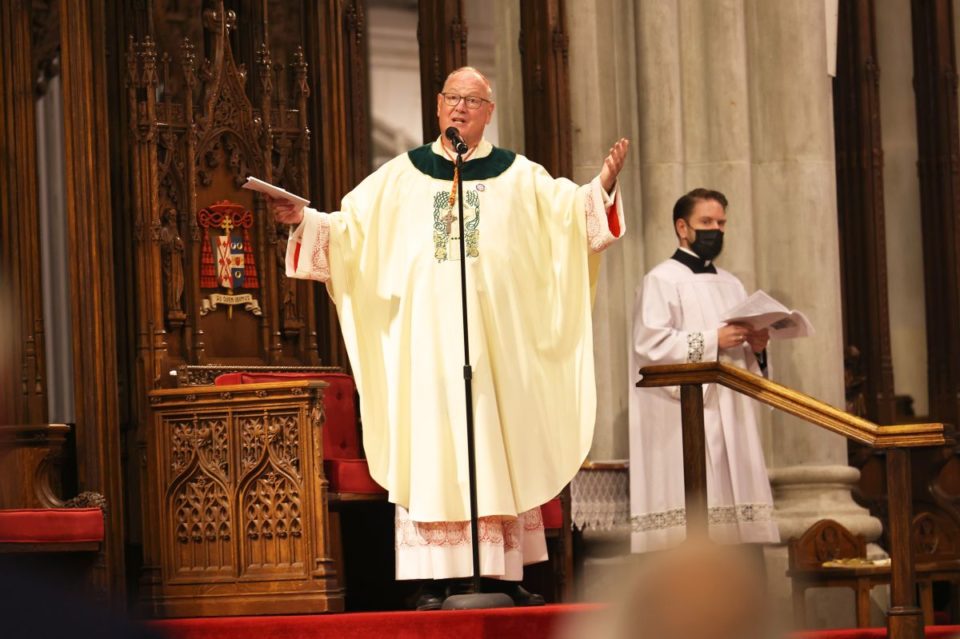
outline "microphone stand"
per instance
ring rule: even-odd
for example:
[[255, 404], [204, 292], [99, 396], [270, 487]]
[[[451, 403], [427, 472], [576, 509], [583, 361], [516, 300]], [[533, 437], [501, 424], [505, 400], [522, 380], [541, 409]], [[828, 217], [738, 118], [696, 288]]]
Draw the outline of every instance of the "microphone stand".
[[482, 593], [481, 588], [481, 577], [479, 553], [478, 501], [477, 497], [474, 417], [472, 390], [472, 367], [470, 363], [466, 273], [466, 263], [463, 188], [463, 154], [457, 149], [456, 166], [458, 178], [458, 189], [457, 193], [460, 261], [461, 291], [464, 355], [463, 373], [466, 401], [466, 421], [468, 456], [468, 469], [470, 498], [472, 554], [473, 577], [472, 577], [473, 593], [449, 596], [443, 603], [442, 609], [482, 609], [508, 607], [514, 607], [512, 597], [503, 593]]

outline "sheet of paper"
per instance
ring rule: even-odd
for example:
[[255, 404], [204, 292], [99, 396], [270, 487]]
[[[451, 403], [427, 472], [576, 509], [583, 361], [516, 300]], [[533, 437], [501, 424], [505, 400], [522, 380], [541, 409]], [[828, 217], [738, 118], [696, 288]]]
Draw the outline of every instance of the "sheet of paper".
[[758, 290], [741, 303], [725, 313], [721, 318], [726, 323], [740, 323], [749, 325], [755, 330], [769, 329], [771, 338], [783, 339], [808, 336], [814, 334], [814, 328], [807, 318], [802, 312], [789, 309], [762, 290]]
[[304, 206], [308, 205], [310, 201], [284, 189], [264, 181], [250, 175], [242, 188], [244, 188], [260, 192], [275, 198], [288, 200]]

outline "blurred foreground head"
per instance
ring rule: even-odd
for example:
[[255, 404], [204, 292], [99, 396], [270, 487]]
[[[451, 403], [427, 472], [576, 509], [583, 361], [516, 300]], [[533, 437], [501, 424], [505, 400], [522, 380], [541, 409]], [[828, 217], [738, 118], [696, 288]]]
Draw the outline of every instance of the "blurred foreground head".
[[752, 556], [744, 549], [732, 546], [720, 546], [707, 542], [688, 542], [676, 548], [659, 553], [636, 557], [624, 578], [615, 580], [619, 585], [612, 599], [611, 607], [590, 621], [587, 627], [579, 625], [565, 636], [620, 639], [768, 639], [772, 636], [764, 573], [757, 555]]

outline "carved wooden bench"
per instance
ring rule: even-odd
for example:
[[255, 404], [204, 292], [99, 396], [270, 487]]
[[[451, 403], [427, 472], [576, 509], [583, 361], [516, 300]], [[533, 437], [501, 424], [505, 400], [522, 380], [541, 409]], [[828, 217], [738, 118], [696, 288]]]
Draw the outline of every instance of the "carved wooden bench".
[[[891, 568], [888, 564], [872, 565], [866, 561], [866, 542], [862, 536], [853, 534], [835, 520], [822, 520], [813, 525], [800, 538], [789, 541], [789, 568], [787, 574], [792, 579], [795, 622], [799, 628], [804, 627], [806, 619], [805, 594], [808, 588], [846, 587], [854, 590], [857, 627], [864, 628], [870, 626], [870, 591], [874, 586], [890, 584]], [[934, 625], [933, 584], [937, 582], [960, 583], [960, 530], [952, 519], [941, 513], [922, 512], [913, 517], [912, 540], [914, 555], [914, 566], [925, 624]]]
[[61, 473], [65, 444], [71, 428], [65, 424], [0, 425], [0, 465], [3, 475], [0, 485], [0, 553], [100, 552], [104, 536], [103, 508], [106, 502], [100, 494], [89, 492], [67, 501], [61, 499]]
[[67, 501], [61, 499], [61, 473], [65, 444], [71, 428], [64, 424], [0, 425], [0, 572], [17, 571], [27, 574], [41, 574], [50, 579], [92, 592], [96, 598], [106, 595], [106, 579], [103, 560], [105, 530], [104, 515], [106, 504], [102, 494], [87, 492]]

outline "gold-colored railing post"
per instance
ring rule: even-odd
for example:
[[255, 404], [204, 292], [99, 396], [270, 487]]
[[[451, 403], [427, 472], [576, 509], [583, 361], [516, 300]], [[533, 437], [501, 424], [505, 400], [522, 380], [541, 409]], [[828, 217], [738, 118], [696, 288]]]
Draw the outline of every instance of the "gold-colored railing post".
[[708, 530], [708, 515], [703, 395], [702, 385], [698, 384], [683, 384], [681, 388], [681, 418], [686, 515], [687, 525], [687, 538], [706, 537]]
[[917, 603], [911, 531], [912, 512], [911, 495], [911, 463], [909, 450], [904, 448], [891, 448], [886, 451], [890, 551], [891, 559], [891, 604], [887, 613], [888, 639], [924, 639], [924, 626], [922, 613]]

